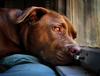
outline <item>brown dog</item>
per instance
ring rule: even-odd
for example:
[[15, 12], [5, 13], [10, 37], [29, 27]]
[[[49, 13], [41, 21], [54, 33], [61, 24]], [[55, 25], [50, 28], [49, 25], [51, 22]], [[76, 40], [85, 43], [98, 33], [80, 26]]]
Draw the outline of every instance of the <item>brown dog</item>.
[[17, 53], [21, 53], [30, 54], [34, 56], [36, 56], [51, 64], [57, 65], [60, 64], [60, 65], [70, 63], [72, 60], [72, 55], [77, 53], [78, 51], [79, 53], [79, 48], [74, 40], [76, 37], [76, 32], [69, 20], [64, 16], [53, 11], [40, 7], [32, 7], [28, 8], [24, 11], [23, 11], [19, 9], [0, 9], [0, 58], [4, 57], [5, 56]]

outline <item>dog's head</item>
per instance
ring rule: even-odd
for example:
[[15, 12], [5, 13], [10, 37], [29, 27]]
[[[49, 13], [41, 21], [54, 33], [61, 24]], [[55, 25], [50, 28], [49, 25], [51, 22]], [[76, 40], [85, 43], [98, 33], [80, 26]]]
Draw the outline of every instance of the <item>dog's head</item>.
[[72, 60], [72, 55], [77, 53], [80, 50], [76, 43], [74, 39], [75, 39], [77, 34], [73, 26], [69, 20], [64, 16], [60, 14], [50, 10], [44, 9], [46, 8], [38, 7], [33, 7], [26, 9], [22, 14], [22, 15], [18, 17], [16, 23], [19, 24], [20, 24], [21, 30], [20, 32], [26, 49], [30, 51], [31, 51], [32, 54], [40, 57], [44, 60], [51, 63], [52, 64], [66, 64], [71, 62]]

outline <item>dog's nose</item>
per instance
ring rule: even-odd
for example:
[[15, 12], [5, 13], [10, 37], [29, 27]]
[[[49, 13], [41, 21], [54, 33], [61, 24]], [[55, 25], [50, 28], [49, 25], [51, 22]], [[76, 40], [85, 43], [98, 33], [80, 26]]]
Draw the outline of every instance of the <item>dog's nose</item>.
[[78, 46], [72, 46], [74, 47], [70, 48], [72, 54], [74, 55], [78, 55], [80, 52], [80, 47]]
[[80, 53], [80, 49], [82, 49], [77, 45], [69, 45], [65, 47], [67, 48], [69, 53], [73, 56], [74, 55], [78, 55]]

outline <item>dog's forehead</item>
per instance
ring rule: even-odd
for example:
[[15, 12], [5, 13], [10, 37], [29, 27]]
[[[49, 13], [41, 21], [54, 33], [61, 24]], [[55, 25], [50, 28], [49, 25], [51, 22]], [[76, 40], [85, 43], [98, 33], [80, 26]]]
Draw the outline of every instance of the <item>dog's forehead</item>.
[[46, 14], [46, 17], [45, 15], [46, 19], [45, 17], [46, 21], [50, 24], [54, 24], [59, 23], [57, 24], [62, 23], [66, 23], [62, 14], [61, 16], [59, 13], [52, 12], [54, 13], [50, 13]]

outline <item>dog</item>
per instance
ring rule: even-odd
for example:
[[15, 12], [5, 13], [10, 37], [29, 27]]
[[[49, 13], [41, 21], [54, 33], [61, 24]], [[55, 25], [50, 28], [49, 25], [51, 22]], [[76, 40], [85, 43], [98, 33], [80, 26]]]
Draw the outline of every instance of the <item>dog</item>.
[[63, 65], [71, 63], [73, 60], [73, 55], [77, 54], [80, 50], [80, 48], [76, 42], [75, 39], [77, 37], [77, 33], [75, 29], [70, 21], [67, 17], [54, 11], [41, 7], [36, 7], [32, 6], [32, 7], [27, 8], [24, 10], [19, 9], [15, 9], [1, 8], [0, 11], [0, 59], [6, 56], [18, 53], [31, 54], [29, 55], [35, 56], [50, 64], [55, 65]]

